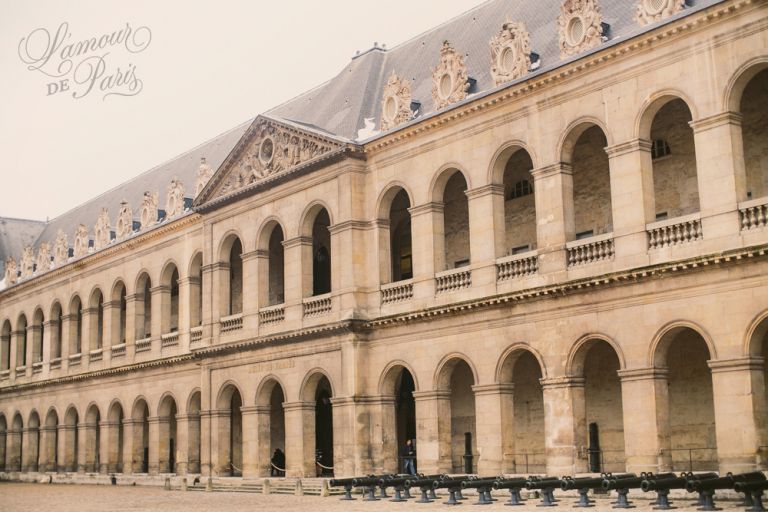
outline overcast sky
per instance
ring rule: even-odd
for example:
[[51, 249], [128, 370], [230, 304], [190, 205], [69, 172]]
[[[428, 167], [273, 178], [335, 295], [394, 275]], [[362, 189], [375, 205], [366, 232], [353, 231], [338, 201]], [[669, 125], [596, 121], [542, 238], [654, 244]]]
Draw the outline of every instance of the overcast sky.
[[[358, 50], [365, 50], [377, 42], [392, 47], [477, 5], [481, 0], [326, 0], [287, 0], [276, 2], [236, 0], [197, 1], [99, 0], [76, 1], [0, 0], [0, 151], [2, 175], [0, 216], [41, 219], [54, 217], [232, 127], [335, 76]], [[82, 53], [76, 42], [96, 38], [101, 46]]]

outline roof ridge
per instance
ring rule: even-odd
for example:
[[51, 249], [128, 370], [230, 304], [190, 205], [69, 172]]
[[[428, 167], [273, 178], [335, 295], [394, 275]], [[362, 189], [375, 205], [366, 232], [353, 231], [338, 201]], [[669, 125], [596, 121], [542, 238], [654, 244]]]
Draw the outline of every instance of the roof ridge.
[[16, 217], [0, 216], [0, 221], [10, 220], [11, 221], [36, 222], [34, 223], [46, 224], [49, 222], [44, 220], [31, 219]]

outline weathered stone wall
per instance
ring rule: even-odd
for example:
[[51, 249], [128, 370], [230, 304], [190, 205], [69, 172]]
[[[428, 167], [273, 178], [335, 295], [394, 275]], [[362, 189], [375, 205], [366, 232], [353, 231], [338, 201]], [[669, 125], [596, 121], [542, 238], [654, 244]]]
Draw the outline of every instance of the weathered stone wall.
[[460, 361], [454, 369], [450, 379], [451, 393], [451, 450], [453, 471], [457, 473], [463, 472], [464, 464], [463, 459], [465, 444], [464, 434], [468, 432], [472, 433], [472, 450], [475, 457], [474, 462], [477, 463], [477, 450], [475, 408], [475, 398], [471, 387], [474, 383], [471, 368], [465, 363]]
[[598, 342], [587, 352], [584, 367], [585, 386], [586, 424], [587, 430], [590, 423], [597, 423], [599, 432], [599, 441], [602, 452], [603, 471], [621, 471], [624, 467], [624, 435], [621, 384], [616, 372], [620, 369], [618, 358], [613, 348], [607, 342]]
[[[515, 363], [513, 371], [514, 395], [514, 455], [516, 472], [541, 472], [545, 461], [544, 410], [543, 395], [540, 383], [541, 373], [538, 361], [530, 352], [524, 352]], [[528, 467], [525, 467], [526, 455]]]
[[461, 173], [457, 172], [447, 182], [444, 193], [444, 218], [445, 240], [445, 261], [446, 269], [456, 268], [457, 264], [461, 262], [468, 262], [470, 258], [468, 200], [465, 193], [467, 189], [466, 181]]
[[284, 302], [284, 268], [285, 264], [284, 257], [284, 249], [282, 243], [285, 239], [280, 225], [275, 227], [270, 235], [268, 248], [269, 252], [269, 281], [268, 285], [269, 289], [268, 305], [280, 304]]
[[608, 157], [604, 149], [607, 145], [605, 136], [599, 127], [593, 126], [588, 129], [580, 136], [575, 145], [572, 159], [574, 202], [575, 230], [576, 234], [591, 230], [596, 235], [612, 232], [610, 175], [609, 170]]
[[506, 165], [504, 175], [505, 221], [505, 250], [507, 254], [511, 253], [512, 249], [526, 245], [532, 249], [536, 249], [536, 218], [534, 194], [512, 199], [512, 193], [516, 184], [521, 181], [527, 180], [533, 188], [533, 179], [530, 172], [533, 167], [530, 157], [526, 151], [520, 150], [512, 155]]
[[765, 107], [768, 103], [768, 70], [763, 70], [751, 80], [744, 92], [742, 99], [741, 107], [745, 165], [747, 176], [747, 189], [753, 199], [768, 195], [768, 111]]

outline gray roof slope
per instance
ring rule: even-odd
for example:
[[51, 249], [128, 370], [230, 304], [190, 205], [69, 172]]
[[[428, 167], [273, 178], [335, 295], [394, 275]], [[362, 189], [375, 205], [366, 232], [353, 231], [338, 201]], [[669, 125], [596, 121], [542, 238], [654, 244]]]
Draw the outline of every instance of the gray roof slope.
[[12, 256], [19, 261], [25, 247], [33, 244], [45, 227], [45, 222], [32, 220], [0, 217], [0, 278], [1, 280], [5, 269], [5, 261], [7, 257]]
[[[205, 157], [209, 165], [215, 170], [225, 159], [252, 121], [252, 119], [242, 124], [122, 184], [51, 220], [47, 224], [34, 245], [46, 241], [53, 244], [60, 229], [67, 234], [70, 247], [73, 243], [75, 230], [80, 223], [86, 225], [93, 236], [93, 228], [103, 207], [107, 207], [113, 226], [116, 220], [120, 203], [124, 198], [128, 201], [136, 218], [145, 191], [158, 192], [158, 209], [165, 209], [165, 196], [167, 188], [174, 176], [184, 183], [185, 196], [190, 197], [194, 194], [197, 173], [201, 157]], [[22, 254], [20, 250], [14, 253], [17, 258]]]
[[[524, 22], [530, 34], [531, 49], [541, 57], [541, 70], [560, 64], [557, 22], [563, 0], [490, 0], [459, 16], [389, 50], [373, 49], [353, 59], [345, 69], [334, 78], [314, 89], [267, 112], [271, 116], [309, 123], [343, 137], [357, 140], [357, 131], [364, 127], [364, 118], [373, 118], [378, 129], [381, 112], [381, 99], [384, 83], [393, 70], [400, 76], [412, 79], [412, 98], [421, 103], [420, 116], [434, 111], [431, 93], [432, 85], [432, 68], [438, 64], [443, 40], [449, 40], [456, 50], [464, 54], [469, 76], [476, 80], [476, 86], [470, 93], [483, 92], [495, 88], [490, 72], [491, 62], [489, 42], [507, 19]], [[636, 4], [635, 0], [599, 0], [604, 22], [610, 25], [610, 39], [627, 37], [648, 29], [639, 25], [634, 19]], [[696, 6], [712, 5], [723, 0], [696, 0]]]

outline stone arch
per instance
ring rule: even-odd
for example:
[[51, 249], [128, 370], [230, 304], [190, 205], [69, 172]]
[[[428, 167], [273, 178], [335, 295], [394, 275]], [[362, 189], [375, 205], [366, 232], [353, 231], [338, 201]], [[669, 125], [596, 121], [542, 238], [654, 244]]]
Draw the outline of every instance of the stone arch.
[[50, 340], [50, 360], [56, 360], [61, 358], [62, 351], [63, 329], [63, 309], [59, 300], [55, 299], [51, 304], [49, 318], [51, 331]]
[[591, 333], [582, 336], [574, 342], [569, 352], [566, 362], [566, 375], [571, 376], [578, 376], [583, 374], [584, 364], [587, 353], [592, 346], [597, 342], [601, 341], [606, 343], [611, 346], [617, 357], [619, 362], [619, 369], [622, 370], [626, 368], [625, 358], [621, 347], [613, 338], [601, 333]]
[[225, 264], [220, 281], [221, 285], [219, 290], [221, 307], [220, 314], [226, 316], [242, 313], [244, 284], [243, 266], [242, 257], [245, 247], [244, 240], [236, 230], [230, 230], [222, 239], [219, 249], [219, 262]]
[[138, 275], [135, 284], [135, 334], [137, 340], [145, 339], [152, 336], [152, 294], [151, 290], [153, 285], [152, 279], [147, 271], [143, 270]]
[[22, 465], [24, 471], [35, 472], [40, 471], [40, 434], [41, 422], [39, 414], [33, 407], [29, 414], [25, 431], [27, 451], [25, 455], [25, 460]]
[[189, 317], [190, 323], [189, 327], [194, 328], [202, 325], [203, 287], [203, 278], [202, 274], [203, 262], [203, 251], [197, 250], [190, 259], [187, 271], [189, 291], [188, 296]]
[[229, 408], [229, 405], [233, 395], [236, 391], [242, 398], [244, 396], [241, 388], [234, 380], [227, 380], [220, 386], [216, 401], [216, 408], [219, 410], [224, 410]]
[[438, 471], [456, 473], [466, 472], [463, 459], [466, 434], [470, 435], [472, 452], [476, 461], [478, 455], [476, 433], [476, 417], [474, 387], [479, 383], [477, 371], [469, 358], [463, 354], [453, 353], [443, 357], [437, 367], [434, 378], [434, 388], [441, 398], [438, 425], [438, 452], [441, 456], [438, 462]]
[[262, 251], [267, 256], [267, 265], [260, 265], [259, 270], [260, 274], [258, 281], [260, 285], [258, 289], [260, 307], [284, 303], [285, 297], [285, 253], [283, 245], [286, 239], [286, 232], [284, 224], [275, 216], [269, 216], [262, 224], [257, 232], [257, 250]]
[[259, 469], [262, 474], [274, 476], [284, 476], [287, 465], [286, 452], [286, 432], [284, 404], [287, 400], [284, 385], [276, 375], [271, 374], [264, 377], [258, 385], [255, 400], [256, 406], [267, 413], [260, 417], [259, 431], [266, 433], [266, 438], [260, 441], [258, 449], [259, 453], [258, 459], [262, 462]]
[[385, 366], [380, 375], [377, 389], [380, 396], [395, 396], [396, 381], [398, 377], [398, 372], [404, 369], [410, 373], [413, 379], [415, 391], [420, 391], [417, 374], [409, 363], [403, 360], [400, 359], [391, 361]]
[[765, 357], [768, 361], [768, 353], [764, 353], [763, 348], [761, 344], [763, 339], [768, 335], [768, 309], [756, 315], [750, 323], [743, 339], [743, 353], [745, 357]]
[[171, 406], [179, 403], [178, 402], [172, 391], [167, 391], [163, 393], [158, 401], [157, 410], [157, 417], [164, 417], [169, 415]]
[[45, 332], [45, 316], [41, 306], [37, 306], [33, 312], [32, 323], [32, 334], [31, 338], [32, 348], [32, 363], [41, 363], [43, 359], [43, 343]]
[[113, 303], [110, 312], [112, 323], [112, 332], [106, 333], [109, 337], [112, 345], [122, 344], [126, 342], [127, 310], [127, 289], [125, 282], [121, 277], [114, 281], [110, 290], [110, 301]]
[[[187, 398], [185, 411], [187, 419], [187, 450], [186, 473], [200, 473], [200, 452], [201, 438], [200, 421], [201, 399], [201, 392], [199, 388], [194, 388]], [[179, 460], [180, 468], [182, 471], [185, 460]]]
[[101, 446], [100, 439], [100, 425], [102, 418], [98, 405], [94, 402], [91, 402], [86, 409], [85, 418], [85, 472], [99, 472], [102, 460], [100, 450]]
[[160, 275], [160, 285], [164, 289], [160, 297], [161, 301], [161, 333], [179, 332], [180, 298], [179, 289], [180, 273], [178, 263], [174, 260], [170, 259], [164, 265]]
[[26, 367], [29, 362], [27, 359], [27, 345], [29, 342], [29, 337], [27, 328], [28, 326], [28, 321], [25, 313], [21, 312], [17, 318], [15, 330], [18, 334], [16, 338], [16, 343], [17, 357], [15, 363], [17, 367]]
[[6, 471], [7, 465], [7, 451], [6, 453], [7, 444], [6, 442], [9, 434], [8, 429], [7, 421], [4, 413], [0, 412], [0, 471]]
[[11, 347], [11, 341], [12, 327], [9, 319], [5, 319], [0, 330], [0, 370], [9, 370], [12, 363], [10, 359]]
[[[383, 444], [379, 458], [385, 472], [406, 473], [415, 468], [417, 461], [411, 458], [404, 457], [403, 449], [409, 440], [412, 444], [416, 439], [416, 412], [414, 394], [418, 389], [416, 374], [412, 368], [407, 362], [400, 360], [395, 360], [386, 365], [380, 376], [378, 389], [379, 395], [385, 398], [382, 407], [382, 418]], [[410, 469], [410, 462], [414, 462], [414, 467]]]
[[95, 350], [103, 347], [104, 341], [104, 295], [99, 286], [94, 286], [89, 294], [88, 305], [89, 316], [87, 328], [89, 333], [89, 338], [91, 345], [88, 350]]
[[635, 133], [637, 138], [647, 140], [651, 140], [651, 126], [655, 117], [663, 106], [674, 100], [680, 100], [684, 102], [690, 111], [693, 119], [699, 119], [698, 110], [691, 96], [678, 89], [665, 89], [649, 95], [643, 103], [638, 112], [635, 122]]
[[434, 263], [436, 271], [440, 272], [470, 265], [471, 257], [469, 203], [467, 193], [471, 188], [467, 173], [458, 165], [450, 164], [442, 167], [433, 177], [430, 190], [432, 202], [437, 206], [432, 213], [438, 236], [434, 236]]
[[218, 410], [217, 431], [219, 441], [218, 452], [218, 459], [215, 470], [216, 474], [223, 476], [238, 476], [242, 474], [243, 448], [243, 433], [242, 414], [240, 409], [243, 405], [243, 394], [240, 387], [231, 379], [221, 385], [216, 401], [216, 405]]
[[557, 146], [557, 155], [559, 155], [561, 163], [572, 164], [574, 149], [579, 138], [588, 130], [593, 127], [597, 127], [601, 130], [607, 141], [607, 146], [612, 145], [612, 138], [606, 124], [602, 119], [592, 116], [583, 116], [569, 123], [569, 124], [562, 133]]
[[124, 470], [124, 461], [123, 457], [124, 443], [124, 430], [123, 423], [125, 419], [124, 407], [119, 399], [115, 398], [110, 403], [107, 409], [107, 451], [106, 455], [107, 465], [107, 472], [112, 473], [122, 473]]
[[161, 473], [175, 473], [177, 461], [176, 453], [178, 448], [177, 424], [176, 417], [178, 413], [178, 403], [172, 392], [167, 392], [162, 395], [159, 401], [157, 409], [158, 425], [158, 462], [159, 466], [158, 471]]
[[328, 372], [321, 368], [317, 367], [307, 371], [302, 381], [299, 394], [301, 400], [304, 401], [310, 402], [315, 400], [315, 394], [317, 390], [317, 387], [321, 380], [323, 378], [327, 379], [331, 389], [331, 395], [336, 396], [334, 384]]
[[308, 246], [302, 249], [302, 264], [303, 268], [311, 269], [311, 283], [308, 278], [304, 278], [302, 285], [303, 296], [307, 297], [327, 294], [333, 290], [333, 254], [330, 227], [334, 225], [330, 209], [322, 200], [314, 200], [306, 207], [302, 215], [300, 225], [300, 236], [311, 238], [311, 250]]
[[704, 328], [698, 324], [694, 322], [686, 320], [674, 320], [664, 325], [655, 335], [649, 349], [648, 358], [648, 365], [653, 367], [662, 368], [666, 367], [666, 354], [672, 337], [680, 332], [684, 329], [690, 329], [698, 334], [703, 339], [707, 346], [710, 361], [718, 359], [715, 345], [712, 339]]
[[46, 472], [53, 472], [57, 471], [59, 466], [58, 453], [58, 439], [59, 415], [55, 406], [50, 406], [46, 413], [44, 422], [41, 431], [40, 454], [41, 459], [45, 461], [41, 466], [40, 470]]
[[281, 379], [276, 374], [268, 374], [262, 378], [257, 387], [255, 398], [255, 406], [268, 406], [270, 402], [270, 396], [275, 386], [280, 386], [284, 391], [286, 388]]
[[199, 413], [201, 409], [201, 392], [200, 388], [194, 388], [189, 394], [186, 403], [186, 407], [185, 412], [188, 414], [195, 413]]
[[263, 220], [257, 230], [256, 245], [257, 250], [269, 250], [269, 239], [272, 232], [276, 227], [280, 227], [284, 235], [287, 233], [285, 223], [276, 215], [270, 215]]
[[739, 112], [740, 106], [744, 91], [748, 83], [759, 73], [768, 68], [768, 57], [762, 49], [762, 54], [750, 58], [740, 65], [731, 76], [725, 88], [722, 100], [723, 109], [732, 112]]
[[151, 409], [148, 400], [142, 395], [138, 395], [134, 401], [131, 410], [132, 436], [132, 449], [130, 465], [132, 473], [149, 473], [150, 450], [154, 449], [150, 446], [149, 429], [149, 418]]
[[19, 410], [12, 417], [11, 428], [8, 432], [6, 442], [7, 447], [6, 462], [6, 467], [8, 471], [21, 471], [23, 466], [23, 459], [24, 455], [22, 447], [22, 440], [24, 425], [23, 418]]
[[217, 253], [219, 262], [228, 262], [231, 250], [233, 245], [237, 240], [241, 245], [245, 249], [244, 238], [239, 230], [232, 228], [227, 231], [221, 238], [218, 247]]
[[66, 409], [64, 415], [62, 433], [64, 438], [59, 441], [63, 443], [63, 456], [61, 461], [64, 471], [69, 472], [74, 472], [78, 470], [78, 463], [79, 431], [78, 426], [80, 417], [77, 409], [74, 404], [70, 404]]
[[410, 208], [413, 206], [412, 195], [400, 182], [391, 182], [384, 189], [377, 200], [377, 212], [379, 268], [380, 279], [381, 283], [390, 283], [413, 278], [413, 244]]
[[479, 382], [477, 370], [469, 357], [459, 352], [454, 352], [444, 356], [437, 365], [433, 380], [433, 388], [439, 390], [450, 389], [450, 374], [458, 363], [462, 361], [468, 365], [471, 371], [473, 379], [476, 384]]
[[336, 396], [333, 383], [326, 371], [316, 367], [306, 373], [299, 391], [300, 400], [306, 404], [314, 404], [314, 414], [305, 418], [304, 434], [305, 444], [301, 461], [290, 460], [290, 465], [294, 467], [301, 466], [303, 472], [315, 475], [318, 471], [322, 476], [332, 476], [333, 471], [325, 470], [321, 466], [334, 467], [334, 445], [333, 410], [331, 400]]
[[324, 201], [319, 199], [315, 199], [308, 204], [304, 209], [300, 217], [300, 227], [299, 236], [312, 236], [312, 228], [316, 218], [324, 209], [328, 215], [330, 227], [334, 225], [332, 210], [328, 204]]
[[[752, 379], [750, 386], [752, 395], [753, 421], [760, 426], [768, 415], [768, 309], [755, 317], [749, 325], [745, 336], [743, 354], [762, 365], [762, 379]], [[764, 428], [758, 428], [758, 446], [768, 446], [768, 431]]]
[[502, 383], [511, 381], [513, 374], [513, 367], [518, 358], [524, 353], [529, 353], [537, 360], [542, 378], [547, 378], [547, 368], [543, 357], [539, 351], [527, 343], [521, 342], [513, 344], [506, 349], [499, 358], [496, 365], [494, 383]]
[[466, 189], [471, 190], [472, 188], [468, 172], [465, 171], [465, 167], [457, 163], [452, 162], [443, 165], [434, 173], [429, 185], [430, 201], [434, 203], [440, 203], [444, 202], [444, 194], [446, 185], [449, 179], [453, 177], [457, 172], [461, 174], [466, 184]]
[[526, 142], [516, 139], [504, 143], [496, 150], [490, 161], [487, 173], [487, 182], [490, 184], [502, 185], [506, 165], [509, 159], [516, 153], [521, 150], [525, 151], [529, 156], [535, 169], [539, 167], [539, 160], [533, 149]]
[[414, 204], [414, 197], [408, 185], [403, 182], [398, 180], [394, 180], [386, 184], [382, 189], [376, 201], [376, 205], [375, 210], [377, 219], [382, 220], [388, 219], [392, 202], [397, 194], [402, 190], [407, 195], [409, 203], [413, 206]]

